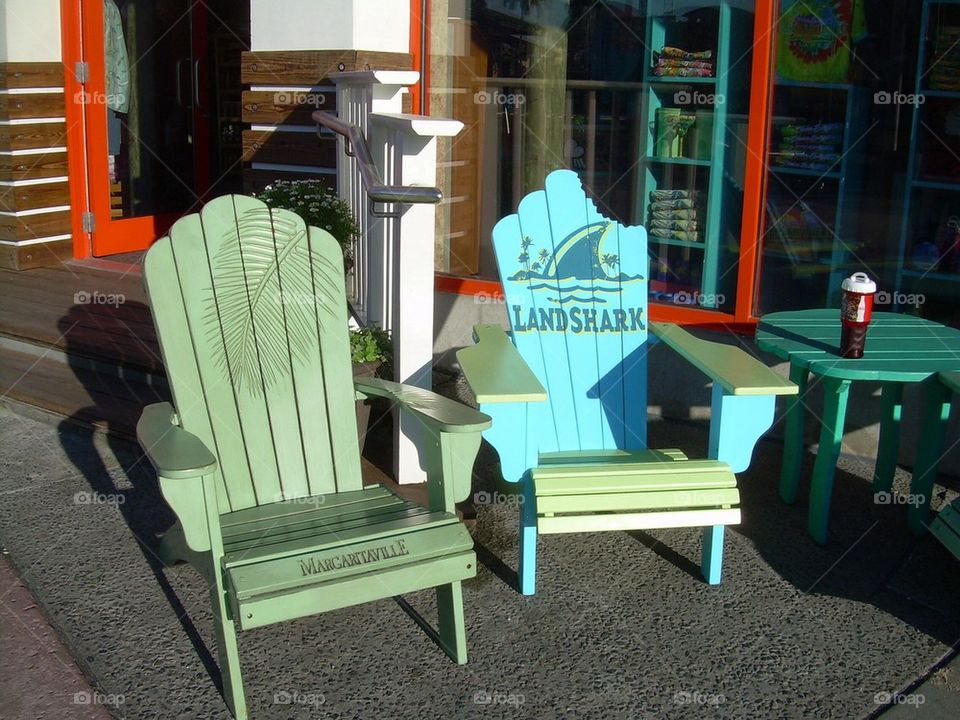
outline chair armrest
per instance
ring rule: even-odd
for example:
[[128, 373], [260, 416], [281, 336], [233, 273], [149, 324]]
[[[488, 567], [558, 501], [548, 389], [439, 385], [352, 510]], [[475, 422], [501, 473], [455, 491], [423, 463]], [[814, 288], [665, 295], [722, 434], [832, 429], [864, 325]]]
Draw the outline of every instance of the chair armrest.
[[171, 404], [164, 402], [150, 405], [144, 408], [136, 428], [138, 441], [159, 476], [174, 479], [184, 479], [200, 477], [213, 471], [217, 465], [217, 460], [200, 439], [176, 425], [176, 414]]
[[479, 432], [489, 427], [492, 422], [488, 416], [461, 403], [425, 389], [375, 378], [354, 378], [355, 389], [368, 396], [382, 397], [400, 404], [402, 408], [412, 412], [433, 429], [445, 433]]
[[478, 403], [497, 403], [543, 401], [547, 399], [547, 392], [499, 325], [477, 325], [474, 329], [475, 345], [459, 350], [456, 355], [462, 371], [476, 398]]
[[797, 385], [782, 377], [767, 366], [738, 347], [699, 339], [677, 325], [651, 321], [649, 328], [660, 340], [673, 349], [698, 369], [708, 375], [730, 395], [793, 395], [798, 393]]

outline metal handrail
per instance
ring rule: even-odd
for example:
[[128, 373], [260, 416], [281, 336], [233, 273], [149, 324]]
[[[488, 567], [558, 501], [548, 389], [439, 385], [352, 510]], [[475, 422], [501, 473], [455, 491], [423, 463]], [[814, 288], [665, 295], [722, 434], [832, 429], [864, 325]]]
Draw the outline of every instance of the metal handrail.
[[[347, 144], [346, 153], [356, 158], [357, 167], [368, 196], [373, 202], [417, 204], [437, 204], [442, 198], [442, 192], [438, 187], [385, 185], [377, 168], [372, 159], [366, 140], [358, 127], [342, 120], [332, 113], [325, 111], [314, 111], [311, 117], [318, 124], [345, 138]], [[374, 212], [374, 214], [390, 214], [384, 213]]]

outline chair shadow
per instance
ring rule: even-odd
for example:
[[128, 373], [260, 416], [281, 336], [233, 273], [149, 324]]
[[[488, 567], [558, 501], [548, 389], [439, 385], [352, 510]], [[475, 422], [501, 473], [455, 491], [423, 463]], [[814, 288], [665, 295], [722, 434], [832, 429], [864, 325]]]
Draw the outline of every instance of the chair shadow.
[[[82, 359], [87, 348], [88, 336], [75, 343], [72, 335], [86, 332], [77, 322], [84, 313], [83, 306], [73, 306], [58, 323], [65, 340], [70, 367], [94, 403], [77, 410], [57, 425], [61, 444], [70, 461], [79, 469], [94, 493], [124, 499], [116, 504], [123, 520], [135, 538], [146, 563], [208, 674], [222, 695], [223, 683], [218, 665], [164, 572], [164, 565], [157, 554], [160, 538], [174, 523], [174, 517], [161, 494], [154, 474], [148, 462], [130, 437], [130, 426], [117, 420], [117, 389], [106, 386]], [[95, 442], [97, 434], [102, 434], [110, 451], [118, 459], [118, 467], [111, 469], [104, 462]], [[123, 472], [133, 489], [120, 489], [111, 477], [111, 472]], [[162, 388], [156, 388], [154, 398], [146, 398], [148, 402], [170, 401], [169, 394]], [[118, 384], [131, 393], [130, 384], [118, 378]], [[141, 303], [127, 302], [127, 309], [138, 304], [141, 310], [147, 310]]]

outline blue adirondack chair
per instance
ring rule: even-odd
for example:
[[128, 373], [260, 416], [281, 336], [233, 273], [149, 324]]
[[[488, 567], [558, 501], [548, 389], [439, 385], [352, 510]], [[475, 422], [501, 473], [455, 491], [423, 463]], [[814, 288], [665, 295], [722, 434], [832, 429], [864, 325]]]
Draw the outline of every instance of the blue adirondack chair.
[[[560, 169], [547, 176], [544, 189], [524, 197], [516, 213], [500, 220], [493, 230], [493, 242], [505, 295], [510, 336], [500, 326], [482, 325], [475, 328], [477, 344], [457, 352], [458, 360], [483, 412], [494, 420], [484, 436], [500, 454], [503, 479], [520, 485], [520, 590], [525, 594], [534, 594], [537, 534], [674, 527], [704, 527], [703, 574], [710, 584], [720, 582], [724, 526], [741, 521], [735, 473], [748, 467], [754, 444], [773, 422], [776, 395], [797, 393], [796, 387], [738, 348], [697, 339], [678, 326], [647, 321], [647, 242], [644, 228], [623, 226], [602, 216], [585, 194], [576, 173]], [[679, 449], [650, 450], [646, 443], [648, 330], [714, 380], [708, 460], [689, 460]]]

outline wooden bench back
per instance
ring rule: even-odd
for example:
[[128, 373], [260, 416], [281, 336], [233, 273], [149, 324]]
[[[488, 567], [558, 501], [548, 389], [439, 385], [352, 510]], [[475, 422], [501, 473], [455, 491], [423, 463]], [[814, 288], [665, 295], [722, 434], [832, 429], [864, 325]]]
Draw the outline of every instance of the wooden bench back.
[[219, 459], [219, 501], [221, 513], [314, 494], [360, 489], [361, 482], [344, 285], [343, 257], [337, 241], [326, 231], [306, 227], [298, 216], [286, 210], [272, 210], [254, 198], [238, 195], [215, 198], [198, 213], [181, 218], [146, 254], [144, 278], [180, 425], [206, 442]]
[[538, 452], [645, 448], [646, 439], [646, 362], [648, 270], [646, 231], [641, 227], [626, 227], [601, 215], [583, 190], [578, 176], [572, 171], [558, 170], [546, 177], [545, 190], [533, 192], [521, 201], [517, 213], [502, 219], [494, 228], [493, 239], [514, 344], [548, 392], [548, 402], [531, 404], [527, 427], [534, 427]]

